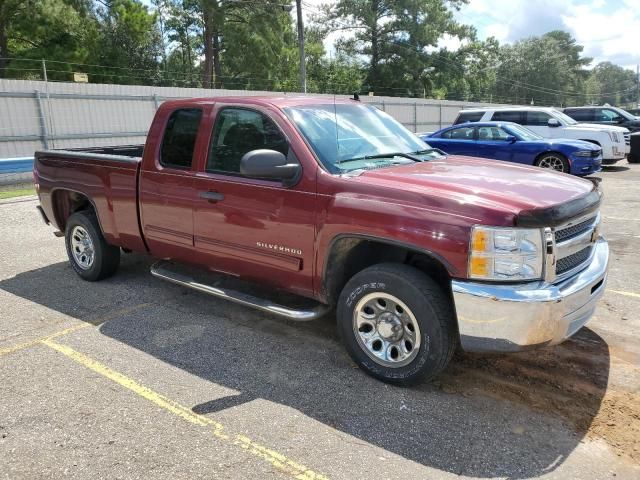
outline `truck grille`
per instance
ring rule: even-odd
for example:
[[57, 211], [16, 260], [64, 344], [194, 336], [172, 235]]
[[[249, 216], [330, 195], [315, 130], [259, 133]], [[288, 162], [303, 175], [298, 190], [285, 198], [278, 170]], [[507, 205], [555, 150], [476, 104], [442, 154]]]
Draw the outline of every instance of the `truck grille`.
[[593, 247], [589, 246], [573, 254], [558, 260], [556, 266], [556, 274], [561, 275], [572, 270], [588, 260], [590, 258]]
[[556, 277], [568, 276], [573, 271], [582, 267], [586, 267], [591, 258], [595, 241], [595, 237], [594, 232], [597, 228], [599, 223], [599, 214], [595, 214], [585, 219], [579, 220], [575, 223], [569, 223], [554, 229], [556, 265]]
[[557, 244], [564, 241], [575, 237], [592, 228], [594, 222], [594, 218], [590, 218], [582, 222], [559, 230], [556, 230], [555, 235], [555, 240]]
[[630, 132], [628, 133], [624, 133], [625, 144], [628, 145], [630, 145]]

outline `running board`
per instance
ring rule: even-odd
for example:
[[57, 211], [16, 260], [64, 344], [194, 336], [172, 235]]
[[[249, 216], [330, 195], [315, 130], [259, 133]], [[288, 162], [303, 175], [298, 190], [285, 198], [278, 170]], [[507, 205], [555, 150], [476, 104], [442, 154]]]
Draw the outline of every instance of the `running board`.
[[309, 321], [317, 319], [321, 317], [329, 311], [329, 307], [322, 304], [318, 304], [312, 308], [308, 309], [296, 309], [283, 306], [266, 299], [257, 297], [252, 295], [229, 289], [198, 282], [190, 275], [170, 269], [172, 263], [165, 261], [160, 261], [151, 266], [150, 273], [156, 277], [178, 285], [186, 287], [220, 298], [277, 315], [295, 321]]

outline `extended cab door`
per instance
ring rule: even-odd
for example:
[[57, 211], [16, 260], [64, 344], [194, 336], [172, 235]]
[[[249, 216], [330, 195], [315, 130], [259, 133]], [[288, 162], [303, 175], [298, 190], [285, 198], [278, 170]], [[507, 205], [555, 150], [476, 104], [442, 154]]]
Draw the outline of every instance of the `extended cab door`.
[[197, 255], [209, 268], [254, 280], [272, 286], [286, 288], [304, 295], [312, 293], [312, 269], [314, 254], [316, 197], [315, 172], [312, 168], [303, 168], [299, 181], [294, 185], [285, 185], [280, 181], [246, 177], [240, 173], [240, 160], [247, 152], [259, 149], [277, 150], [288, 157], [288, 163], [299, 162], [300, 144], [297, 153], [290, 140], [293, 131], [280, 112], [246, 105], [225, 105], [217, 104], [213, 116], [212, 132], [208, 150], [195, 182], [196, 194], [194, 213], [194, 238]]
[[147, 145], [157, 145], [156, 149], [145, 149], [139, 184], [139, 197], [141, 224], [150, 253], [158, 257], [188, 260], [193, 248], [193, 204], [195, 196], [194, 180], [196, 173], [193, 159], [197, 157], [197, 146], [206, 142], [197, 142], [204, 112], [203, 107], [190, 105], [184, 107], [162, 105], [157, 114], [157, 118], [167, 118], [163, 125], [154, 125], [150, 132]]

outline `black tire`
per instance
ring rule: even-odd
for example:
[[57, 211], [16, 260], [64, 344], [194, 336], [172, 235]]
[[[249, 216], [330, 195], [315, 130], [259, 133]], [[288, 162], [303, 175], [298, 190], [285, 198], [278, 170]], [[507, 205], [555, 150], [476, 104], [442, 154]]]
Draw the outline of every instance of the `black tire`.
[[[370, 375], [388, 383], [405, 385], [432, 379], [445, 368], [453, 356], [457, 343], [457, 329], [451, 301], [441, 288], [428, 276], [411, 266], [400, 264], [379, 264], [363, 270], [350, 279], [341, 293], [337, 307], [338, 330], [345, 347], [356, 364]], [[409, 310], [419, 327], [420, 344], [412, 360], [409, 356], [410, 363], [398, 366], [386, 366], [373, 359], [366, 346], [361, 345], [360, 337], [354, 326], [354, 312], [360, 301], [366, 302], [373, 292], [390, 295], [401, 301]], [[380, 333], [380, 319], [375, 328], [374, 334]]]
[[[93, 211], [82, 211], [72, 214], [68, 219], [65, 230], [65, 240], [66, 248], [70, 263], [75, 272], [83, 279], [89, 281], [98, 281], [110, 277], [117, 271], [120, 260], [120, 248], [107, 244], [102, 232], [97, 217]], [[82, 266], [80, 260], [77, 260], [73, 252], [74, 249], [72, 235], [83, 231], [87, 234], [92, 245], [93, 257], [92, 262], [88, 265]], [[80, 226], [80, 230], [75, 228]]]
[[536, 160], [534, 164], [535, 166], [545, 168], [552, 169], [552, 168], [542, 166], [547, 162], [553, 161], [555, 159], [559, 160], [562, 164], [562, 170], [556, 169], [552, 170], [564, 173], [570, 173], [570, 165], [566, 157], [560, 153], [554, 152], [549, 152], [539, 156]]

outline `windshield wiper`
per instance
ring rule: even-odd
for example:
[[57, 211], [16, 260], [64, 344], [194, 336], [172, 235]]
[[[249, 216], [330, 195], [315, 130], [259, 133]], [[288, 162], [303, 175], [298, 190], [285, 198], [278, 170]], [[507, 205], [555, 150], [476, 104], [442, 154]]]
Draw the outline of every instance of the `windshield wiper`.
[[[338, 160], [336, 164], [348, 163], [348, 162], [365, 160], [380, 159], [390, 158], [397, 157], [402, 157], [407, 158], [416, 162], [421, 162], [424, 161], [416, 157], [412, 153], [394, 152], [395, 153], [390, 153], [371, 155], [367, 155], [350, 159]], [[415, 152], [418, 153], [423, 153], [421, 152]]]

